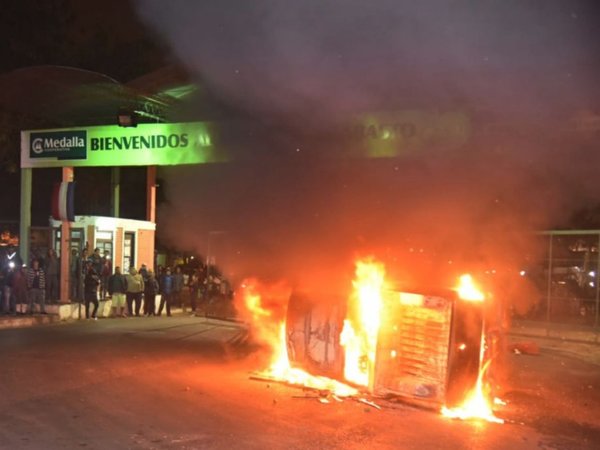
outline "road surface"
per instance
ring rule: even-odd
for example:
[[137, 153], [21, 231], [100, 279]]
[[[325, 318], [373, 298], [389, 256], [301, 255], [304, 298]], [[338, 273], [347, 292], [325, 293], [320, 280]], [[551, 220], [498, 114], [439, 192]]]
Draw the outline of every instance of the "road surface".
[[[249, 373], [264, 365], [263, 355], [242, 342], [243, 330], [236, 323], [181, 317], [109, 319], [0, 330], [0, 449], [409, 449], [600, 449], [600, 366], [577, 358], [576, 354], [542, 349], [541, 356], [509, 355], [508, 362], [511, 370], [504, 397], [509, 403], [501, 414], [512, 422], [503, 425], [454, 421], [442, 417], [438, 414], [401, 404], [387, 404], [381, 411], [355, 401], [321, 403], [315, 399], [300, 398], [308, 393], [283, 385], [249, 380]], [[590, 346], [591, 351], [600, 351], [598, 346]]]

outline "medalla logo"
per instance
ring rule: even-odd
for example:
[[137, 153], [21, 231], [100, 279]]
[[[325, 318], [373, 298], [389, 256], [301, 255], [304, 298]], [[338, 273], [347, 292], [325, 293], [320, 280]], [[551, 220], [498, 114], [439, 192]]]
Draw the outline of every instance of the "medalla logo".
[[43, 153], [43, 139], [39, 138], [32, 140], [32, 149], [34, 153], [39, 154]]
[[71, 159], [85, 159], [87, 146], [87, 132], [83, 130], [81, 131], [65, 131], [49, 132], [31, 133], [31, 140], [30, 157], [35, 158], [55, 158], [60, 160]]

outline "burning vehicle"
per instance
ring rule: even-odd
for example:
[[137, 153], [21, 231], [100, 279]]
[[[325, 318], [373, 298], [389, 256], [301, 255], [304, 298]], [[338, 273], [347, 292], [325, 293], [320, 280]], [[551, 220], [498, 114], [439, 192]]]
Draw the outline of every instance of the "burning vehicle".
[[286, 290], [283, 286], [267, 288], [259, 286], [255, 280], [243, 283], [243, 295], [247, 308], [255, 314], [253, 323], [258, 326], [260, 336], [273, 348], [273, 357], [269, 368], [260, 374], [269, 379], [331, 392], [338, 397], [369, 396], [374, 399], [391, 397], [424, 407], [441, 411], [444, 416], [462, 419], [479, 418], [494, 422], [503, 422], [493, 414], [493, 382], [490, 367], [500, 339], [496, 328], [486, 325], [486, 296], [469, 275], [461, 275], [455, 288], [418, 290], [390, 288], [386, 282], [384, 265], [371, 259], [358, 261], [350, 297], [336, 296], [330, 297]]

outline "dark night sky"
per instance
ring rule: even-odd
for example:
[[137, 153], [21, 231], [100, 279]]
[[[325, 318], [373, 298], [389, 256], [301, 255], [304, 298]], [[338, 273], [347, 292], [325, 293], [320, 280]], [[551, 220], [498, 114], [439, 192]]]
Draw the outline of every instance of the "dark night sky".
[[73, 66], [106, 74], [122, 82], [128, 81], [160, 66], [165, 63], [165, 55], [160, 48], [160, 41], [139, 22], [130, 1], [106, 0], [99, 2], [83, 2], [75, 0], [22, 0], [7, 2], [3, 7], [3, 13], [0, 19], [0, 38], [3, 44], [0, 48], [0, 73], [18, 68], [43, 64]]
[[[175, 242], [183, 240], [203, 251], [209, 230], [229, 230], [228, 239], [238, 253], [237, 274], [252, 272], [298, 279], [305, 273], [331, 273], [333, 267], [346, 265], [357, 253], [373, 252], [394, 262], [406, 257], [407, 248], [423, 248], [429, 260], [452, 259], [467, 264], [509, 266], [531, 250], [522, 233], [566, 224], [571, 214], [585, 205], [598, 204], [596, 169], [600, 163], [596, 140], [581, 142], [561, 134], [574, 117], [598, 115], [600, 55], [599, 6], [597, 2], [548, 0], [408, 1], [309, 0], [295, 3], [266, 0], [247, 2], [228, 0], [198, 2], [138, 0], [140, 15], [163, 37], [170, 50], [205, 83], [229, 101], [270, 122], [295, 131], [265, 149], [248, 142], [242, 151], [257, 157], [223, 167], [192, 167], [167, 170], [166, 196], [172, 200], [163, 210], [163, 232]], [[318, 133], [363, 112], [420, 109], [448, 111], [465, 110], [475, 121], [475, 137], [464, 147], [447, 152], [430, 150], [390, 160], [325, 161], [311, 157], [331, 150], [322, 142], [307, 142], [298, 137], [308, 129]], [[480, 121], [490, 121], [508, 127], [504, 136], [478, 136]]]
[[366, 2], [355, 0], [308, 0], [292, 4], [271, 0], [244, 2], [229, 0], [194, 2], [175, 0], [167, 7], [159, 0], [138, 0], [142, 17], [163, 35], [175, 54], [205, 80], [233, 100], [250, 108], [282, 114], [297, 114], [305, 120], [308, 115], [323, 122], [351, 111], [377, 110], [415, 105], [438, 107], [457, 105], [489, 111], [502, 115], [527, 117], [576, 108], [595, 107], [600, 95], [595, 81], [600, 65], [600, 3], [588, 0], [485, 0], [477, 2], [458, 0], [428, 0], [416, 2], [389, 0]]
[[[10, 2], [4, 6], [0, 20], [0, 74], [16, 69], [39, 65], [56, 65], [76, 67], [105, 74], [121, 82], [125, 82], [159, 68], [169, 61], [168, 54], [162, 49], [160, 40], [139, 22], [130, 1], [106, 0], [102, 2], [84, 2], [73, 0], [23, 0]], [[85, 197], [76, 196], [77, 214], [108, 215], [109, 173], [105, 169], [86, 169], [78, 177], [78, 190], [90, 194]], [[33, 220], [34, 225], [46, 225], [50, 209], [49, 196], [53, 183], [60, 180], [60, 170], [37, 170], [34, 175]], [[123, 214], [127, 217], [144, 218], [144, 176], [135, 169], [124, 169]], [[2, 194], [0, 220], [18, 220], [19, 208], [19, 174], [12, 163], [2, 166], [2, 177], [5, 184]], [[52, 126], [51, 117], [45, 119], [47, 123], [40, 123], [38, 118], [15, 115], [9, 110], [2, 115], [3, 138], [8, 139], [8, 144], [4, 151], [13, 153], [13, 157], [6, 160], [16, 159], [18, 152], [18, 132], [20, 128], [35, 128]]]
[[[200, 83], [229, 104], [244, 110], [260, 123], [272, 125], [273, 139], [266, 142], [249, 141], [239, 147], [244, 161], [209, 167], [189, 167], [163, 170], [166, 201], [158, 220], [161, 234], [178, 246], [204, 251], [208, 230], [228, 229], [233, 248], [246, 259], [237, 266], [238, 273], [263, 270], [271, 260], [284, 261], [276, 266], [281, 272], [299, 271], [309, 260], [334, 265], [355, 252], [378, 249], [393, 253], [411, 240], [416, 246], [469, 250], [479, 261], [497, 258], [510, 262], [522, 242], [506, 230], [530, 230], [556, 226], [582, 207], [599, 204], [595, 167], [600, 166], [596, 142], [570, 142], [556, 132], [574, 117], [599, 114], [600, 20], [598, 2], [545, 0], [411, 1], [306, 0], [301, 2], [220, 0], [216, 1], [153, 0], [90, 2], [56, 1], [16, 2], [3, 12], [0, 37], [11, 45], [3, 46], [0, 71], [33, 64], [69, 64], [100, 71], [124, 81], [174, 60], [183, 63]], [[305, 156], [328, 152], [327, 145], [303, 137], [307, 129], [319, 133], [355, 115], [369, 111], [420, 109], [467, 112], [475, 118], [507, 123], [512, 131], [498, 140], [476, 137], [466, 146], [450, 153], [428, 152], [390, 160], [327, 161]], [[299, 142], [310, 147], [296, 153]]]

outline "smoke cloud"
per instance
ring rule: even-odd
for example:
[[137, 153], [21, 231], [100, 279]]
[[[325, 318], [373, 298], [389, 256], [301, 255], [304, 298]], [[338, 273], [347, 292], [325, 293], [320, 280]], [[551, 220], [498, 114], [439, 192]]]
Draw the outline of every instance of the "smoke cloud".
[[598, 6], [592, 1], [485, 0], [480, 2], [436, 0], [418, 2], [379, 0], [367, 3], [355, 0], [309, 0], [300, 2], [219, 0], [199, 2], [176, 0], [167, 5], [158, 0], [138, 0], [140, 15], [162, 34], [181, 61], [229, 100], [250, 109], [288, 114], [315, 115], [323, 119], [343, 113], [419, 104], [435, 108], [450, 103], [506, 114], [562, 112], [566, 106], [595, 106], [599, 91], [590, 96], [599, 61], [597, 47]]
[[[533, 231], [561, 224], [575, 208], [596, 199], [598, 157], [593, 153], [594, 136], [579, 134], [577, 118], [593, 118], [598, 99], [598, 10], [592, 1], [425, 1], [421, 2], [308, 0], [301, 2], [262, 1], [244, 2], [226, 0], [201, 2], [137, 0], [140, 16], [163, 37], [179, 60], [208, 88], [230, 105], [244, 111], [263, 127], [265, 139], [242, 134], [230, 164], [163, 169], [168, 203], [159, 214], [159, 230], [180, 248], [195, 248], [204, 255], [211, 246], [225, 272], [238, 279], [248, 275], [285, 278], [303, 285], [312, 282], [325, 291], [348, 285], [353, 272], [349, 263], [357, 256], [370, 252], [387, 262], [389, 272], [402, 283], [418, 284], [466, 269], [514, 272], [526, 258], [537, 253]], [[347, 145], [328, 132], [352, 118], [372, 112], [406, 110], [457, 111], [470, 117], [468, 139], [460, 145], [425, 145], [389, 158], [347, 158], [333, 150]]]

